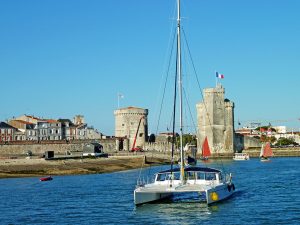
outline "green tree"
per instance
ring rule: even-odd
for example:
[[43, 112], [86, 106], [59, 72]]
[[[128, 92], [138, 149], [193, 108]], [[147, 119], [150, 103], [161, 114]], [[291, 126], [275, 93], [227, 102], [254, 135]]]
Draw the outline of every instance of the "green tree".
[[294, 145], [297, 144], [293, 138], [288, 138], [280, 137], [275, 145], [277, 146], [288, 145], [292, 145], [290, 144]]
[[[187, 145], [185, 144], [197, 145], [197, 142], [196, 135], [190, 134], [184, 134], [183, 137], [183, 146]], [[177, 136], [176, 139], [176, 145], [179, 146], [180, 144], [180, 136]]]

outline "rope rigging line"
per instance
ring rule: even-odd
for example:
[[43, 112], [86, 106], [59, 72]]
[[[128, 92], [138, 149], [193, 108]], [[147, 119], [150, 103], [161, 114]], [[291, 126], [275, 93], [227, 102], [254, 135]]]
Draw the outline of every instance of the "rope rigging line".
[[[174, 44], [171, 45], [171, 51], [169, 55], [169, 60], [166, 73], [166, 77], [165, 78], [163, 92], [159, 109], [158, 118], [156, 127], [155, 134], [158, 134], [159, 127], [162, 111], [163, 106], [166, 92], [167, 82], [169, 78], [170, 71], [171, 65], [171, 59], [173, 54], [174, 48]], [[151, 168], [152, 168], [151, 163], [148, 170], [148, 176], [150, 176]], [[173, 38], [172, 43], [174, 43], [176, 35], [174, 35], [176, 31], [176, 29], [173, 35]], [[141, 166], [140, 173], [139, 177], [140, 179], [141, 171], [144, 168], [142, 167]], [[154, 153], [152, 150], [152, 154], [151, 157], [153, 158]]]
[[[158, 134], [159, 125], [162, 112], [162, 108], [164, 101], [166, 90], [167, 83], [169, 76], [171, 64], [171, 61], [174, 49], [174, 45], [176, 36], [176, 29], [174, 29], [175, 20], [172, 20], [173, 22], [171, 26], [170, 33], [168, 48], [169, 49], [171, 45], [171, 50], [168, 58], [168, 63], [164, 85], [162, 97], [161, 102], [159, 109], [159, 112], [157, 118], [158, 118], [156, 127], [155, 134]], [[173, 15], [176, 15], [176, 5], [177, 7], [176, 1], [173, 10]], [[152, 166], [150, 165], [148, 169], [148, 177], [150, 174]], [[151, 157], [153, 158], [154, 153], [152, 150], [152, 153]], [[172, 42], [171, 40], [172, 38]], [[142, 168], [141, 169], [142, 171]]]
[[[176, 139], [175, 130], [175, 125], [176, 113], [176, 109], [177, 91], [177, 87], [178, 65], [178, 50], [177, 48], [176, 55], [176, 67], [175, 71], [174, 94], [173, 111], [173, 116], [172, 133], [172, 140], [171, 157], [171, 175], [172, 175], [174, 160], [174, 147]], [[178, 38], [177, 41], [178, 43]], [[182, 161], [181, 163], [183, 163]]]
[[[210, 126], [210, 128], [213, 134], [213, 132], [212, 123], [210, 118], [208, 112], [207, 106], [204, 100], [204, 96], [202, 90], [198, 77], [198, 76], [194, 63], [189, 46], [187, 40], [185, 32], [183, 28], [182, 27], [183, 35], [185, 42], [190, 58], [194, 72], [198, 86], [200, 92], [202, 97], [205, 110], [207, 118], [208, 118], [208, 122]], [[225, 173], [225, 170], [223, 162], [221, 158], [219, 159], [221, 162], [222, 169]]]
[[183, 92], [188, 108], [188, 112], [189, 110], [190, 117], [192, 121], [192, 125], [194, 126], [190, 126], [196, 130], [194, 130], [196, 134], [197, 132], [196, 126], [197, 127], [195, 122], [194, 121], [190, 107], [189, 100], [188, 102], [187, 94], [185, 90], [185, 88], [183, 88]]

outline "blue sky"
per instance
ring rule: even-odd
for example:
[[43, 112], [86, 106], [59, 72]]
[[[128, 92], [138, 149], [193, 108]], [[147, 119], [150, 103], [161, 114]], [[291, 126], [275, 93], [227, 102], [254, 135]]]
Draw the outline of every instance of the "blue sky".
[[[169, 49], [170, 35], [173, 29], [175, 0], [87, 0], [25, 0], [0, 0], [0, 86], [1, 100], [0, 117], [1, 121], [26, 113], [46, 118], [72, 118], [77, 114], [83, 114], [88, 123], [108, 135], [114, 135], [114, 117], [113, 112], [117, 107], [117, 92], [123, 93], [124, 97], [120, 102], [121, 107], [135, 106], [149, 109], [149, 123], [150, 133], [155, 130], [162, 78], [165, 74]], [[249, 1], [233, 0], [184, 0], [182, 4], [183, 25], [202, 88], [215, 86], [215, 69], [226, 76], [221, 82], [225, 88], [227, 97], [235, 103], [235, 119], [245, 125], [250, 121], [270, 122], [275, 125], [287, 125], [299, 131], [300, 125], [300, 107], [299, 92], [300, 76], [299, 72], [300, 50], [300, 0], [253, 0]], [[195, 103], [202, 100], [198, 89], [191, 89], [189, 94], [191, 111], [195, 111]], [[162, 116], [162, 124], [168, 124], [169, 116]], [[189, 71], [184, 76], [189, 77]], [[171, 103], [168, 99], [165, 104]]]

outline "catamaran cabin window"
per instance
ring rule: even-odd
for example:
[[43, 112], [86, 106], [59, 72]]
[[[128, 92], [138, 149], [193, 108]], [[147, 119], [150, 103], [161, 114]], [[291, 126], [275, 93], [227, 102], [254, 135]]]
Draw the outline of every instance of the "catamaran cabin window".
[[174, 180], [174, 174], [172, 173], [168, 173], [166, 177], [166, 180]]
[[217, 174], [219, 175], [219, 180], [222, 180], [223, 178], [222, 173]]
[[173, 180], [180, 180], [180, 174], [178, 171], [177, 173], [173, 173]]
[[197, 175], [197, 180], [204, 180], [205, 178], [205, 173], [198, 172]]
[[178, 173], [167, 173], [165, 179], [168, 180], [180, 180], [180, 174]]
[[180, 180], [180, 173], [176, 173], [178, 172], [174, 173], [166, 173], [158, 174], [156, 178], [156, 181], [160, 181], [171, 180]]
[[159, 174], [158, 173], [157, 178], [156, 180], [159, 181], [164, 181], [166, 178], [166, 174]]
[[195, 179], [196, 175], [195, 177], [195, 172], [188, 172], [188, 179], [192, 179], [190, 180]]
[[214, 173], [206, 173], [205, 179], [208, 180], [216, 180], [216, 174]]

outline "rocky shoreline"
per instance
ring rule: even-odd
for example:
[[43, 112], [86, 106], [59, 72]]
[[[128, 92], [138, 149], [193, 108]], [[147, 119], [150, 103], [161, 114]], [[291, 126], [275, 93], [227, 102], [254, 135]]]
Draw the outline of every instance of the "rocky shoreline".
[[161, 157], [154, 157], [142, 155], [128, 155], [126, 156], [110, 156], [107, 158], [87, 158], [81, 159], [47, 160], [39, 158], [24, 158], [0, 159], [0, 178], [32, 177], [37, 176], [71, 175], [104, 173], [120, 171], [141, 168], [142, 166], [146, 167], [154, 164], [156, 165], [169, 163], [168, 160]]

